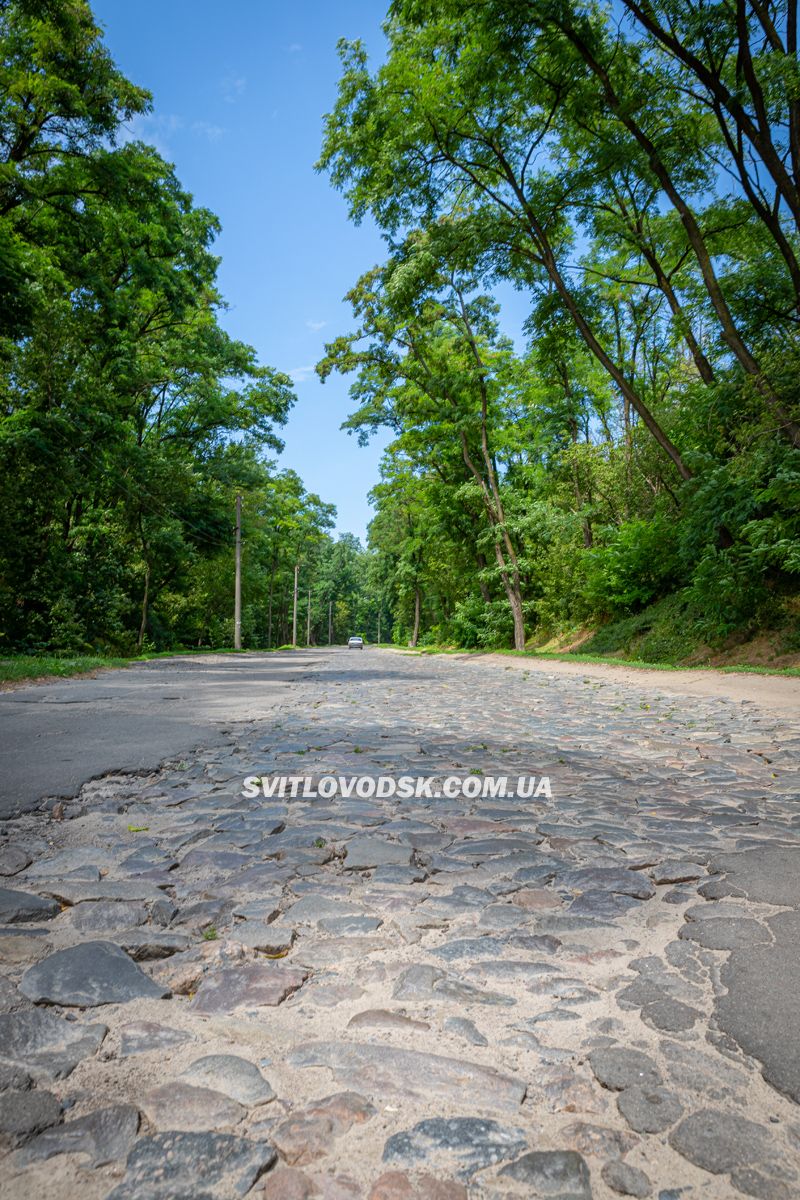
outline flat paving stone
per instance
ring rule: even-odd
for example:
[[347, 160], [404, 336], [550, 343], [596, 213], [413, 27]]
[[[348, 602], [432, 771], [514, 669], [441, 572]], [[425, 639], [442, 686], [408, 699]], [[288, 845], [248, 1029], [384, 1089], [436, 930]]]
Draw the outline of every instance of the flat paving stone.
[[766, 1128], [741, 1116], [712, 1109], [704, 1109], [685, 1118], [670, 1134], [669, 1143], [676, 1151], [693, 1164], [713, 1174], [727, 1173], [736, 1169], [770, 1160], [772, 1152], [770, 1136]]
[[620, 1112], [632, 1129], [639, 1133], [660, 1134], [676, 1123], [683, 1113], [683, 1108], [676, 1096], [665, 1088], [650, 1086], [635, 1085], [625, 1089], [618, 1094], [617, 1103]]
[[209, 1088], [221, 1093], [242, 1105], [250, 1107], [262, 1105], [274, 1099], [275, 1092], [256, 1065], [236, 1055], [230, 1054], [214, 1054], [199, 1058], [182, 1072], [181, 1078], [192, 1086]]
[[125, 1161], [138, 1133], [140, 1122], [139, 1109], [126, 1103], [98, 1109], [85, 1116], [73, 1119], [42, 1132], [25, 1146], [21, 1153], [21, 1162], [28, 1163], [44, 1161], [62, 1154], [77, 1154], [86, 1155], [89, 1167], [95, 1168], [105, 1166], [113, 1162]]
[[82, 1060], [95, 1054], [108, 1032], [107, 1026], [99, 1023], [86, 1025], [68, 1021], [50, 1012], [37, 1009], [29, 1009], [0, 1015], [0, 1054], [4, 1060], [30, 1071], [35, 1077], [53, 1080], [66, 1078]]
[[44, 1129], [56, 1124], [61, 1119], [61, 1103], [55, 1095], [49, 1092], [36, 1089], [19, 1092], [9, 1091], [0, 1094], [0, 1147], [7, 1150], [19, 1145]]
[[154, 1022], [140, 1021], [125, 1024], [119, 1028], [120, 1042], [120, 1057], [127, 1057], [142, 1053], [164, 1053], [192, 1041], [192, 1035], [188, 1032], [160, 1025]]
[[751, 947], [770, 940], [770, 934], [766, 927], [751, 919], [712, 918], [701, 921], [688, 923], [681, 928], [678, 935], [680, 939], [690, 940], [708, 949], [721, 950], [734, 950], [743, 947]]
[[229, 1013], [244, 1007], [275, 1007], [300, 988], [309, 974], [302, 968], [266, 964], [250, 963], [239, 967], [224, 968], [213, 973], [202, 980], [191, 1008], [204, 1014]]
[[616, 1091], [635, 1086], [658, 1086], [662, 1081], [661, 1072], [652, 1058], [640, 1051], [630, 1048], [615, 1046], [609, 1046], [593, 1051], [589, 1057], [589, 1063], [596, 1078], [603, 1087]]
[[271, 1137], [283, 1160], [292, 1166], [303, 1166], [325, 1157], [334, 1150], [336, 1140], [356, 1125], [360, 1126], [368, 1122], [376, 1115], [377, 1109], [364, 1097], [355, 1092], [348, 1091], [334, 1094], [316, 1101], [292, 1113], [272, 1129]]
[[141, 1106], [152, 1126], [160, 1130], [178, 1130], [190, 1132], [199, 1132], [224, 1129], [238, 1125], [246, 1114], [246, 1108], [220, 1092], [204, 1086], [194, 1086], [180, 1078], [154, 1088], [142, 1095]]
[[297, 1067], [328, 1067], [339, 1081], [370, 1097], [380, 1097], [385, 1093], [416, 1099], [425, 1099], [431, 1096], [463, 1103], [467, 1090], [480, 1097], [481, 1105], [493, 1109], [518, 1109], [528, 1088], [522, 1080], [476, 1063], [436, 1054], [366, 1043], [318, 1042], [302, 1045], [292, 1050], [287, 1057], [290, 1065]]
[[521, 1129], [500, 1124], [496, 1121], [475, 1117], [433, 1118], [421, 1121], [412, 1128], [395, 1134], [386, 1141], [383, 1153], [383, 1161], [390, 1164], [412, 1165], [423, 1164], [432, 1171], [444, 1168], [454, 1168], [458, 1178], [468, 1179], [477, 1171], [515, 1157], [526, 1147], [526, 1137]]
[[159, 999], [169, 996], [169, 989], [159, 985], [143, 972], [122, 949], [110, 942], [90, 941], [52, 954], [26, 971], [20, 983], [20, 991], [34, 1002], [76, 1007], [88, 1007], [129, 1002], [138, 999]]
[[376, 837], [360, 837], [348, 842], [346, 848], [345, 869], [349, 871], [361, 871], [386, 866], [409, 866], [413, 854], [409, 846]]
[[106, 1200], [201, 1200], [229, 1200], [230, 1196], [243, 1197], [276, 1159], [276, 1151], [267, 1141], [254, 1142], [234, 1135], [208, 1133], [166, 1132], [142, 1139], [136, 1143], [127, 1160], [125, 1178], [109, 1194]]
[[0, 876], [14, 876], [24, 869], [32, 860], [31, 855], [22, 846], [6, 843], [0, 847]]
[[601, 1172], [602, 1181], [615, 1192], [622, 1195], [643, 1199], [650, 1196], [652, 1192], [652, 1185], [648, 1176], [641, 1169], [620, 1160], [613, 1160], [605, 1164]]
[[553, 1150], [549, 1151], [531, 1151], [499, 1171], [501, 1177], [508, 1177], [533, 1189], [532, 1195], [542, 1197], [557, 1197], [561, 1200], [592, 1200], [592, 1195], [589, 1168], [581, 1155], [571, 1150]]
[[0, 888], [0, 924], [11, 924], [33, 922], [50, 919], [60, 911], [58, 903], [53, 899], [13, 889]]
[[392, 993], [394, 999], [404, 1001], [416, 1001], [475, 1004], [495, 1006], [509, 1006], [515, 1003], [513, 997], [486, 989], [452, 975], [438, 968], [423, 963], [406, 968], [398, 978]]

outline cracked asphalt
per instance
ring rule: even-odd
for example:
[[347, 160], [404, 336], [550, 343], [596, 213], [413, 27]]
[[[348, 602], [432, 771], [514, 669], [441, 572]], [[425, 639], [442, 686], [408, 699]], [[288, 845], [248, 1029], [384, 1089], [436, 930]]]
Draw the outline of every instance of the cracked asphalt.
[[[514, 1197], [609, 1200], [619, 1194], [673, 1200], [791, 1200], [800, 1194], [800, 718], [795, 681], [586, 669], [494, 656], [458, 657], [336, 650], [171, 660], [118, 674], [22, 689], [0, 698], [4, 821], [0, 833], [0, 1181], [4, 1196], [128, 1200], [255, 1196], [262, 1200], [510, 1200]], [[341, 777], [428, 780], [434, 794], [448, 777], [465, 782], [453, 795], [320, 795], [320, 780]], [[540, 794], [471, 795], [486, 779], [548, 778]], [[275, 794], [276, 778], [307, 777], [306, 795]]]

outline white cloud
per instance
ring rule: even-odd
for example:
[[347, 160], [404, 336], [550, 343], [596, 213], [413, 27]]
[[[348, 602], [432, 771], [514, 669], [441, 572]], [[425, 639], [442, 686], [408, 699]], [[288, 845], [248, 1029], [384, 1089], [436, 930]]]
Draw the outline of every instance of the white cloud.
[[191, 127], [192, 131], [195, 135], [204, 137], [210, 142], [216, 142], [220, 140], [226, 132], [223, 127], [204, 121], [200, 120], [193, 122]]
[[304, 366], [291, 369], [287, 372], [290, 378], [294, 383], [299, 384], [305, 383], [314, 375], [315, 369], [313, 365], [308, 366]]
[[224, 101], [233, 104], [244, 94], [247, 83], [246, 77], [231, 74], [223, 78], [221, 82], [220, 87]]
[[305, 323], [307, 328], [317, 333], [327, 325], [327, 321], [323, 320], [321, 321], [307, 320]]
[[296, 43], [291, 43], [288, 47], [288, 53], [295, 54], [301, 52], [303, 48], [302, 44], [294, 42]]
[[119, 135], [119, 140], [122, 145], [135, 141], [141, 141], [153, 146], [165, 159], [170, 159], [172, 155], [170, 141], [172, 136], [183, 128], [185, 122], [178, 114], [143, 113], [134, 115], [122, 129]]

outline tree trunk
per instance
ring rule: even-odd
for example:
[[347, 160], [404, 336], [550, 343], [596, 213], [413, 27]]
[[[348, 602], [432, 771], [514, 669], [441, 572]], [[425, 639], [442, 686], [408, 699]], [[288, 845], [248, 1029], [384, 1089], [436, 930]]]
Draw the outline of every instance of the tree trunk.
[[[483, 600], [487, 604], [491, 604], [491, 594], [485, 580], [479, 576], [477, 582]], [[485, 557], [482, 552], [476, 552], [476, 562], [480, 573], [486, 570], [487, 565]]]
[[413, 648], [417, 647], [419, 637], [421, 613], [421, 599], [419, 586], [415, 587], [415, 597], [414, 620], [412, 635], [409, 646]]
[[150, 581], [150, 566], [147, 562], [145, 572], [145, 578], [144, 591], [141, 610], [141, 619], [137, 642], [137, 650], [141, 651], [145, 635], [148, 612], [149, 589]]

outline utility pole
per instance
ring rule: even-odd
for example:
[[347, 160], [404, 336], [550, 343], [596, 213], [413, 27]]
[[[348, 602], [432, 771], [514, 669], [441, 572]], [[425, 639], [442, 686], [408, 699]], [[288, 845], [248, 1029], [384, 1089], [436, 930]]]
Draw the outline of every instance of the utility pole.
[[311, 626], [311, 590], [309, 586], [307, 594], [307, 620], [306, 641], [306, 645], [310, 646]]
[[292, 638], [292, 645], [295, 649], [297, 645], [297, 617], [298, 595], [298, 585], [299, 563], [296, 563], [294, 569], [293, 607]]
[[379, 607], [378, 615], [377, 630], [377, 643], [380, 644], [380, 632], [381, 612]]
[[241, 650], [241, 526], [242, 498], [241, 494], [237, 494], [236, 499], [235, 551], [235, 589], [234, 612], [234, 650]]
[[330, 646], [332, 643], [332, 599], [329, 599], [328, 629], [328, 645]]

